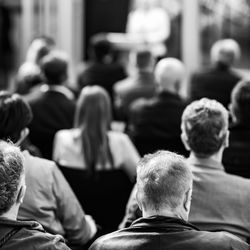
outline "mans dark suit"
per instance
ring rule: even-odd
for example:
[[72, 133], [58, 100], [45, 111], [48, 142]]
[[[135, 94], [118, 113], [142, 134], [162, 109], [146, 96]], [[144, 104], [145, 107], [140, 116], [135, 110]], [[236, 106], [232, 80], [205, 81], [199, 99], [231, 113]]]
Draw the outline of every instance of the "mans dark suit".
[[114, 86], [115, 105], [117, 113], [117, 117], [126, 120], [128, 115], [130, 105], [136, 100], [140, 98], [149, 98], [153, 97], [155, 93], [156, 85], [154, 76], [152, 72], [146, 72], [140, 71], [135, 75], [127, 78], [121, 81], [117, 82]]
[[39, 148], [43, 156], [48, 159], [51, 159], [52, 155], [52, 151], [54, 136], [57, 131], [61, 129], [67, 129], [72, 128], [75, 109], [75, 103], [73, 99], [73, 94], [69, 90], [64, 87], [60, 86], [57, 88], [54, 86], [43, 85], [43, 86], [30, 94], [26, 98], [31, 107], [33, 114], [33, 119], [29, 126], [30, 132], [30, 138], [31, 142]]
[[227, 107], [230, 102], [230, 97], [232, 89], [241, 78], [239, 75], [227, 66], [223, 64], [219, 63], [215, 67], [198, 72], [193, 75], [190, 82], [190, 97], [192, 101], [205, 97], [219, 101], [221, 103], [226, 107]]
[[161, 149], [165, 149], [183, 154], [187, 154], [186, 150], [185, 150], [180, 138], [181, 130], [180, 128], [182, 112], [186, 106], [186, 102], [178, 95], [165, 90], [165, 91], [157, 93], [153, 98], [147, 100], [145, 99], [140, 99], [134, 102], [131, 107], [129, 118], [128, 132], [137, 147], [139, 151], [142, 155], [146, 153], [152, 152]]

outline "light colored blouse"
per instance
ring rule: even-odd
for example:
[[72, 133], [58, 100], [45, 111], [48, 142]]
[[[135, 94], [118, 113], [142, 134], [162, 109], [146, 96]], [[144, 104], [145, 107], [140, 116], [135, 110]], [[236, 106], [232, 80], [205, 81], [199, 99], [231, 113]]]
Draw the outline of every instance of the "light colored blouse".
[[[80, 169], [86, 169], [86, 165], [85, 163], [81, 146], [81, 130], [77, 128], [66, 130], [61, 130], [56, 133], [54, 141], [53, 156], [53, 160], [59, 163], [60, 165]], [[127, 135], [123, 133], [115, 131], [108, 131], [108, 137], [110, 150], [113, 158], [113, 166], [107, 165], [103, 166], [99, 165], [95, 166], [97, 170], [107, 169], [105, 170], [113, 169], [117, 169], [122, 168], [127, 173], [129, 177], [133, 179], [136, 175], [136, 166], [140, 158], [139, 154], [131, 141]]]

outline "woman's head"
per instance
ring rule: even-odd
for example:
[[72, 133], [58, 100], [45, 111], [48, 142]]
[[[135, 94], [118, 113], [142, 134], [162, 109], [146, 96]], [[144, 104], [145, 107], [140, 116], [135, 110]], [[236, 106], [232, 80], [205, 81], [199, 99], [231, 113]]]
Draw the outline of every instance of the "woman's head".
[[87, 86], [82, 90], [78, 100], [77, 105], [75, 120], [75, 127], [82, 127], [80, 128], [86, 127], [93, 128], [93, 129], [97, 126], [102, 126], [106, 131], [110, 128], [111, 116], [111, 103], [110, 98], [107, 92], [102, 87], [96, 86]]

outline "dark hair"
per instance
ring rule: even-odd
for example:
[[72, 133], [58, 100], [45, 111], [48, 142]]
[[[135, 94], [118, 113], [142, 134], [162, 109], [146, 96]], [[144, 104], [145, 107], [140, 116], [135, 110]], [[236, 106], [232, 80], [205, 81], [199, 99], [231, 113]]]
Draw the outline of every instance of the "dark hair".
[[94, 36], [93, 36], [90, 41], [90, 57], [94, 60], [98, 62], [103, 62], [105, 56], [110, 55], [111, 55], [112, 51], [112, 47], [111, 44], [106, 38], [103, 34], [98, 34]]
[[82, 148], [85, 161], [88, 171], [89, 169], [92, 173], [97, 163], [106, 164], [107, 162], [112, 163], [109, 147], [108, 143], [107, 132], [110, 128], [111, 118], [111, 103], [110, 98], [107, 92], [102, 87], [96, 86], [88, 86], [83, 88], [79, 97], [77, 104], [76, 112], [75, 117], [75, 127], [80, 128], [82, 136]]
[[136, 56], [135, 61], [136, 66], [140, 69], [143, 69], [149, 66], [153, 58], [153, 57], [152, 53], [148, 50], [147, 50], [143, 49], [145, 50], [140, 50], [136, 52]]
[[18, 190], [21, 178], [21, 176], [24, 172], [23, 161], [23, 157], [20, 149], [12, 144], [2, 141], [0, 143], [0, 215], [2, 215], [7, 212], [8, 212], [11, 207], [15, 204]]
[[68, 63], [66, 58], [64, 54], [55, 52], [51, 52], [51, 53], [45, 56], [41, 61], [41, 69], [44, 76], [46, 80], [47, 84], [52, 85], [62, 84], [67, 78]]
[[250, 125], [250, 80], [244, 80], [242, 81], [241, 81], [236, 85], [232, 91], [231, 98], [231, 110], [237, 121], [238, 122], [245, 125]]
[[225, 140], [226, 133], [228, 129], [228, 113], [224, 106], [218, 102], [214, 100], [210, 100], [204, 97], [203, 99], [196, 101], [187, 106], [183, 113], [182, 118], [182, 130], [186, 135], [188, 144], [193, 152], [200, 157], [206, 157], [218, 152]]
[[137, 170], [137, 198], [140, 203], [155, 210], [161, 209], [162, 207], [166, 208], [175, 209], [180, 205], [184, 195], [188, 190], [192, 181], [192, 175], [191, 171], [188, 166], [185, 158], [175, 153], [167, 151], [159, 151], [152, 154], [145, 155], [141, 160], [138, 165]]
[[20, 132], [31, 122], [32, 118], [32, 113], [29, 105], [17, 94], [9, 94], [11, 93], [5, 91], [1, 91], [0, 94], [0, 118], [1, 116], [0, 125], [0, 139], [3, 140], [10, 140], [14, 143], [18, 141], [20, 136]]

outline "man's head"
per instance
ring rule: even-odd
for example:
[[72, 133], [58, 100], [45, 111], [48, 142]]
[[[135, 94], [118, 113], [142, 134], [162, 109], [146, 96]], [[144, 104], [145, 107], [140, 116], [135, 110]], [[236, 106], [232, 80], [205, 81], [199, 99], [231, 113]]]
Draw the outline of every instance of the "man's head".
[[228, 146], [228, 138], [229, 134], [228, 129], [228, 113], [224, 106], [218, 102], [214, 100], [205, 98], [193, 102], [187, 106], [183, 113], [182, 118], [182, 139], [186, 148], [190, 150], [197, 156], [202, 158], [206, 158], [218, 153], [221, 150]]
[[113, 49], [111, 43], [107, 40], [105, 35], [103, 34], [97, 34], [91, 38], [90, 43], [90, 51], [89, 49], [90, 57], [91, 59], [97, 62], [105, 63], [111, 61], [112, 57]]
[[0, 140], [6, 140], [4, 141], [10, 140], [15, 143], [19, 141], [23, 134], [27, 133], [26, 128], [32, 119], [32, 113], [30, 108], [28, 104], [17, 94], [11, 94], [5, 91], [0, 91], [0, 118], [1, 116], [0, 123]]
[[23, 199], [25, 192], [25, 181], [24, 174], [23, 157], [20, 149], [12, 144], [0, 140], [0, 216], [9, 217], [5, 215], [10, 212], [9, 216], [14, 216], [16, 217], [19, 206]]
[[192, 173], [183, 157], [174, 153], [167, 151], [159, 151], [155, 153], [147, 155], [141, 160], [137, 168], [137, 198], [139, 206], [143, 213], [143, 216], [152, 215], [172, 215], [179, 216], [184, 219], [187, 220], [190, 208], [192, 188]]
[[62, 84], [67, 80], [68, 74], [68, 60], [66, 55], [62, 52], [57, 52], [55, 51], [50, 53], [41, 60], [41, 65], [40, 65], [42, 73], [45, 78], [47, 84], [52, 85], [58, 85]]
[[231, 98], [230, 111], [231, 111], [234, 122], [240, 123], [245, 125], [248, 126], [250, 125], [250, 111], [249, 113], [250, 107], [250, 81], [248, 80], [244, 80], [240, 82], [234, 87], [234, 88], [231, 94]]
[[183, 63], [177, 59], [173, 58], [164, 58], [157, 63], [155, 70], [155, 77], [161, 91], [168, 91], [176, 93], [178, 93], [180, 89], [183, 79], [184, 81], [185, 73], [185, 68]]
[[240, 58], [240, 55], [241, 53], [239, 44], [234, 40], [232, 39], [224, 39], [216, 42], [214, 44], [211, 49], [210, 55], [211, 57], [211, 61], [214, 63], [221, 63], [228, 66], [231, 66], [234, 62]]
[[150, 51], [145, 49], [141, 49], [141, 50], [135, 52], [131, 54], [131, 63], [138, 71], [143, 72], [153, 72], [154, 67], [155, 63], [155, 59]]

